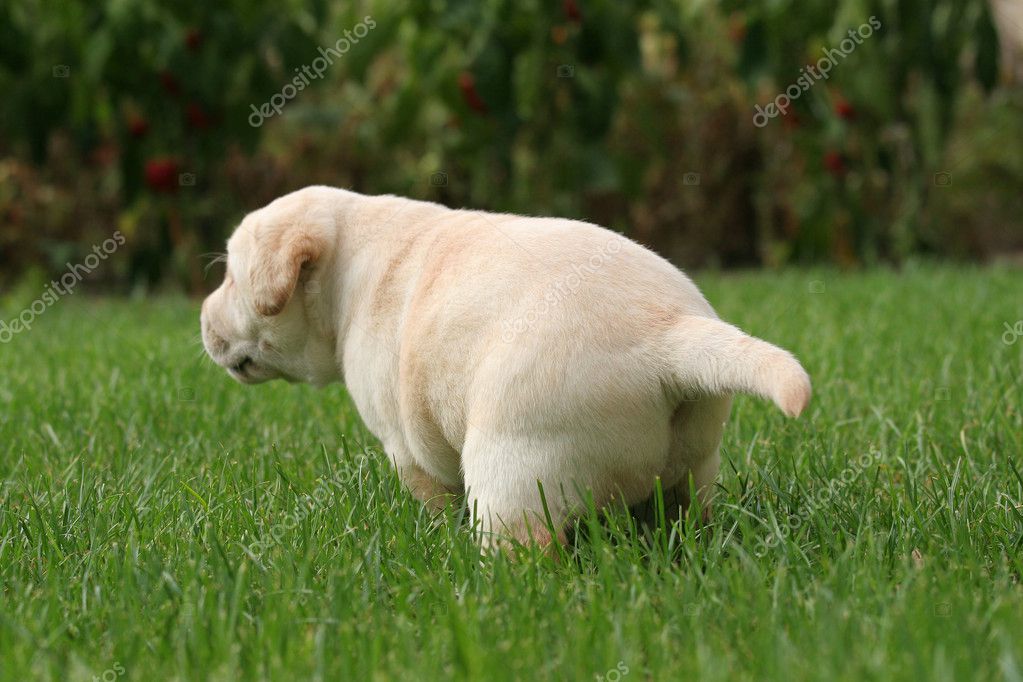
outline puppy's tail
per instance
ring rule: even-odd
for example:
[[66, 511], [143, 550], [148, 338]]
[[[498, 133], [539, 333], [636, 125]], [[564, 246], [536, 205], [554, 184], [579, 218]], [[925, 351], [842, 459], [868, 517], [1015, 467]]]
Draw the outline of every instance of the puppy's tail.
[[683, 395], [704, 394], [749, 393], [772, 400], [787, 416], [797, 417], [808, 404], [811, 394], [811, 386], [809, 376], [800, 364], [789, 352], [747, 334], [733, 326], [714, 318], [688, 315], [681, 318], [667, 334], [671, 365], [670, 370], [671, 382]]

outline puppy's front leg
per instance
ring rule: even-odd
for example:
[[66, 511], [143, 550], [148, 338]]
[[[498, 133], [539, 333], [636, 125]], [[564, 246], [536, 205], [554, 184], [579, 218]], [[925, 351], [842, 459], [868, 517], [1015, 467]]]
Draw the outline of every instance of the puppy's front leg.
[[[467, 501], [474, 524], [480, 532], [483, 547], [487, 549], [511, 549], [518, 545], [535, 545], [553, 550], [553, 542], [564, 544], [566, 539], [564, 529], [567, 519], [567, 509], [558, 471], [540, 466], [534, 467], [515, 461], [514, 457], [520, 443], [498, 442], [477, 433], [469, 437], [463, 450], [463, 461]], [[546, 512], [538, 481], [545, 481]], [[541, 461], [556, 462], [556, 457], [538, 457]], [[553, 534], [547, 519], [549, 513]]]
[[458, 492], [448, 487], [427, 472], [415, 462], [411, 454], [403, 445], [391, 444], [385, 448], [397, 472], [399, 479], [408, 490], [432, 512], [440, 512], [457, 496]]

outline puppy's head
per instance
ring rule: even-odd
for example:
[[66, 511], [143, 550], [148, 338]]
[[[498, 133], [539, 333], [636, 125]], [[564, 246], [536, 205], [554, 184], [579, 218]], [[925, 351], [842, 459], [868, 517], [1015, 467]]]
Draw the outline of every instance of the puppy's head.
[[322, 385], [339, 378], [332, 311], [336, 280], [331, 273], [338, 230], [336, 206], [329, 188], [308, 188], [285, 196], [246, 216], [228, 242], [225, 280], [203, 303], [201, 315], [202, 339], [208, 355], [237, 381], [252, 384], [278, 378]]

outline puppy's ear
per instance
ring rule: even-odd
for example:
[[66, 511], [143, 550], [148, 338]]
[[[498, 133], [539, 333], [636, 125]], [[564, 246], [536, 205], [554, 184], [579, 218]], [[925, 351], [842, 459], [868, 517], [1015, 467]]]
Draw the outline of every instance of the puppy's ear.
[[302, 268], [314, 265], [326, 249], [326, 236], [318, 226], [291, 224], [273, 228], [259, 240], [251, 271], [251, 283], [256, 311], [261, 315], [274, 316], [282, 311], [295, 291]]

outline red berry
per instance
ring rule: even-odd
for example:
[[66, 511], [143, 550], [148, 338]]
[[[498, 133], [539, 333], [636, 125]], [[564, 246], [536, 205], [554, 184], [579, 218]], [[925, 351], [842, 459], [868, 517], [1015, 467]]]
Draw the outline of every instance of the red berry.
[[204, 130], [209, 128], [212, 124], [212, 120], [208, 113], [197, 102], [189, 102], [186, 107], [185, 114], [188, 124], [193, 128], [199, 130]]
[[164, 91], [173, 96], [179, 95], [181, 91], [180, 83], [174, 75], [170, 71], [164, 70], [159, 74], [159, 78]]
[[149, 127], [149, 123], [146, 119], [139, 116], [131, 116], [128, 121], [128, 130], [131, 136], [135, 138], [142, 138], [148, 133]]
[[738, 45], [742, 43], [745, 39], [747, 34], [747, 26], [745, 17], [743, 13], [738, 11], [733, 13], [728, 17], [727, 30], [728, 36], [732, 43]]
[[197, 51], [201, 47], [203, 40], [203, 36], [199, 29], [193, 27], [187, 30], [185, 36], [185, 43], [188, 49], [193, 52]]
[[576, 0], [563, 0], [563, 11], [566, 19], [575, 23], [581, 23], [582, 19], [582, 14]]
[[840, 151], [830, 150], [824, 154], [823, 161], [825, 167], [829, 173], [836, 177], [840, 177], [844, 176], [847, 170], [844, 157]]
[[474, 77], [468, 72], [464, 71], [459, 74], [458, 83], [460, 89], [464, 100], [469, 107], [478, 113], [482, 114], [486, 114], [488, 109], [485, 103], [479, 95], [476, 89]]
[[154, 191], [168, 193], [176, 191], [178, 187], [178, 177], [180, 169], [179, 161], [171, 157], [156, 157], [146, 161], [144, 172], [146, 184]]
[[836, 99], [834, 105], [835, 113], [841, 118], [845, 120], [851, 120], [855, 118], [856, 114], [855, 110], [851, 103], [843, 97], [839, 95]]

